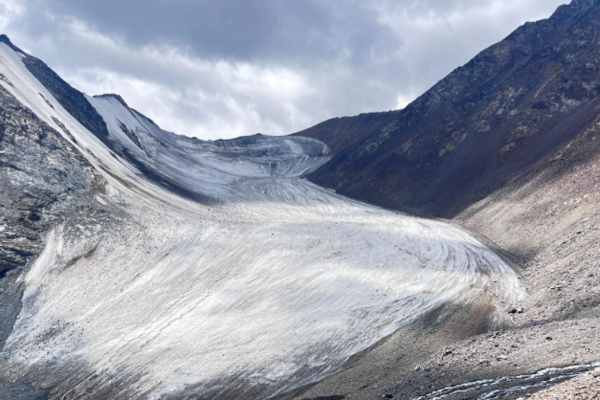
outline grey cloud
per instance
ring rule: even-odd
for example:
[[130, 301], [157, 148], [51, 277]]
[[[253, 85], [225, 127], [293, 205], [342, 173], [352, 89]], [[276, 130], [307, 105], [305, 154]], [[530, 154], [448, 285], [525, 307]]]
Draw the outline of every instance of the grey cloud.
[[[396, 108], [398, 103], [415, 97], [486, 47], [503, 38], [525, 21], [547, 17], [559, 5], [569, 0], [199, 0], [0, 0], [17, 1], [28, 10], [9, 24], [6, 33], [27, 50], [46, 61], [67, 79], [92, 94], [113, 90], [122, 94], [129, 103], [168, 129], [190, 135], [206, 135], [207, 130], [219, 136], [256, 133], [283, 134], [302, 129], [331, 117]], [[291, 72], [298, 80], [298, 90], [290, 94], [277, 87], [265, 88], [260, 86], [261, 75], [276, 74], [281, 70]], [[213, 65], [205, 68], [182, 65], [177, 57], [184, 55], [187, 63], [225, 63], [227, 68], [250, 66], [257, 77], [241, 78], [223, 76], [223, 70]], [[82, 24], [112, 43], [94, 39], [73, 31], [72, 23]], [[148, 49], [163, 51], [163, 57], [148, 57]]]
[[187, 48], [194, 54], [207, 58], [269, 62], [304, 63], [305, 59], [330, 61], [337, 59], [350, 52], [350, 61], [360, 63], [369, 58], [369, 51], [384, 39], [391, 44], [398, 40], [388, 29], [377, 24], [372, 10], [357, 3], [338, 0], [253, 0], [209, 0], [199, 1], [177, 0], [170, 1], [158, 0], [104, 0], [100, 1], [46, 0], [36, 0], [36, 8], [50, 10], [53, 15], [61, 18], [70, 17], [86, 21], [100, 31], [112, 36], [122, 37], [128, 44], [134, 47], [159, 43]]

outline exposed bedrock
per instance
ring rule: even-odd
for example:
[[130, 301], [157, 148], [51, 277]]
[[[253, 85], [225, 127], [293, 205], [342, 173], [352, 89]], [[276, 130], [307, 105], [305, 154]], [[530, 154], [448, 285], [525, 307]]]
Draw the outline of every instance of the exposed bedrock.
[[[51, 227], [61, 222], [71, 213], [85, 215], [85, 220], [93, 220], [103, 211], [93, 200], [93, 193], [103, 190], [104, 181], [80, 153], [58, 133], [38, 118], [4, 89], [0, 87], [0, 192], [0, 350], [4, 347], [6, 341], [21, 310], [21, 300], [24, 284], [16, 280], [19, 276], [44, 248], [44, 236]], [[44, 399], [44, 392], [36, 392], [30, 385], [6, 384], [0, 381], [0, 399]], [[0, 363], [6, 361], [0, 352]]]
[[313, 137], [323, 141], [333, 149], [331, 160], [309, 177], [311, 181], [334, 189], [339, 193], [380, 205], [428, 216], [452, 218], [473, 204], [505, 186], [537, 162], [546, 160], [584, 131], [594, 126], [600, 110], [600, 63], [597, 53], [597, 45], [600, 38], [600, 5], [596, 2], [574, 1], [569, 5], [561, 6], [549, 19], [526, 23], [500, 42], [491, 46], [441, 80], [429, 90], [402, 110], [332, 119], [300, 132], [295, 135]]

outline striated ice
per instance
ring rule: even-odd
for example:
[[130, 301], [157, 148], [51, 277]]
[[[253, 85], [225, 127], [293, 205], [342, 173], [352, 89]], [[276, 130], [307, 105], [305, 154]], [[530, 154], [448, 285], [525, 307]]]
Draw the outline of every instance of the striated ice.
[[82, 153], [110, 183], [98, 199], [115, 207], [114, 225], [56, 226], [46, 239], [46, 248], [22, 279], [26, 286], [22, 311], [6, 346], [7, 378], [32, 380], [41, 387], [53, 387], [53, 393], [108, 398], [156, 398], [183, 393], [195, 398], [268, 398], [316, 381], [337, 370], [348, 358], [444, 303], [466, 303], [482, 293], [514, 304], [525, 294], [514, 272], [496, 255], [461, 229], [441, 222], [417, 218], [354, 201], [317, 186], [300, 177], [328, 160], [328, 147], [310, 138], [256, 136], [228, 141], [203, 142], [165, 132], [113, 96], [87, 97], [106, 122], [113, 142], [164, 176], [216, 201], [203, 204], [188, 200], [158, 186], [128, 161], [115, 154], [73, 118], [24, 67], [18, 54], [0, 43], [0, 70], [14, 85], [0, 84], [57, 131], [62, 133], [53, 116], [69, 129]]

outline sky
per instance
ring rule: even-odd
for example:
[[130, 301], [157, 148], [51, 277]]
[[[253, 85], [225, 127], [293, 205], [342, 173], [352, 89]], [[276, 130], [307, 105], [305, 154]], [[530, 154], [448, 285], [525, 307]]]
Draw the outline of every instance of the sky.
[[16, 46], [44, 61], [71, 85], [88, 94], [119, 93], [129, 105], [152, 119], [164, 129], [180, 134], [207, 139], [229, 138], [255, 134], [283, 135], [299, 131], [331, 118], [403, 108], [453, 70], [467, 62], [481, 51], [504, 38], [523, 23], [549, 17], [558, 6], [570, 0], [0, 0], [0, 32], [8, 35]]

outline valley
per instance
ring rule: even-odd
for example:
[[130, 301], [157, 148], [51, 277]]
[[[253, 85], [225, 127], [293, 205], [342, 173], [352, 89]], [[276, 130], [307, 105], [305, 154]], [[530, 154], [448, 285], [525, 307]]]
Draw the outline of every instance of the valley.
[[25, 400], [72, 399], [276, 399], [280, 400], [405, 399], [491, 399], [550, 398], [596, 388], [600, 355], [600, 97], [600, 0], [574, 0], [547, 19], [526, 24], [455, 71], [402, 110], [332, 119], [289, 136], [252, 135], [229, 140], [205, 141], [165, 131], [115, 93], [91, 97], [73, 88], [40, 60], [20, 50], [5, 35], [0, 36], [0, 390], [0, 398]]

